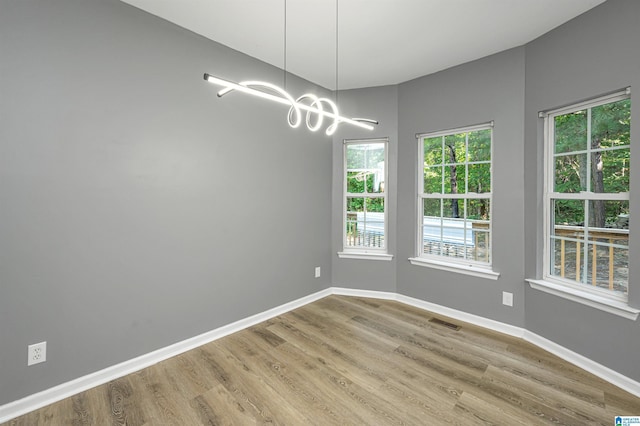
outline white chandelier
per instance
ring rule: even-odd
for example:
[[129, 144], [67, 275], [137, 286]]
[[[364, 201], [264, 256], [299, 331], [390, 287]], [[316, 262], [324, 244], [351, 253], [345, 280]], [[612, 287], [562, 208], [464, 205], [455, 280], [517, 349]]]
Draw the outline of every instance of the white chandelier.
[[[374, 120], [359, 118], [348, 118], [340, 116], [336, 104], [331, 100], [324, 97], [320, 98], [313, 94], [307, 93], [295, 99], [283, 89], [271, 83], [259, 81], [247, 81], [236, 83], [205, 73], [203, 78], [209, 82], [224, 87], [216, 95], [220, 97], [234, 90], [290, 106], [287, 118], [289, 125], [293, 128], [299, 127], [302, 121], [302, 110], [306, 111], [306, 126], [311, 131], [316, 131], [322, 127], [325, 116], [333, 120], [324, 133], [329, 136], [333, 135], [340, 123], [346, 123], [366, 129], [373, 130], [372, 124], [379, 124]], [[313, 124], [313, 114], [317, 115], [316, 120]], [[329, 109], [325, 109], [327, 105]]]

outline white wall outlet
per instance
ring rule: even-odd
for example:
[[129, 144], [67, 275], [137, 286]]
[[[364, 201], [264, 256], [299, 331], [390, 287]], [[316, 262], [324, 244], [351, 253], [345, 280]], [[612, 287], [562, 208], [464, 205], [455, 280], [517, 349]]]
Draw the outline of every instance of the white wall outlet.
[[502, 295], [502, 301], [503, 305], [509, 306], [513, 306], [513, 293], [507, 292], [503, 292]]
[[315, 278], [319, 278], [321, 275], [321, 267], [319, 266], [317, 267], [315, 267]]
[[46, 361], [46, 341], [34, 344], [28, 346], [28, 361], [27, 365], [30, 366], [36, 364], [41, 363]]

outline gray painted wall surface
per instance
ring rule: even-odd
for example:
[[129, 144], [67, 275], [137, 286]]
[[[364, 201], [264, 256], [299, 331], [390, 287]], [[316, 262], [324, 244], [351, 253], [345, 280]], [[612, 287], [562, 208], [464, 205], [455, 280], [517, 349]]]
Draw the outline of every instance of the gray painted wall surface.
[[[0, 405], [196, 335], [328, 287], [331, 275], [331, 138], [286, 125], [286, 108], [234, 93], [221, 100], [215, 96], [216, 88], [202, 80], [204, 71], [238, 81], [252, 77], [281, 83], [283, 72], [115, 0], [1, 0], [0, 15]], [[48, 341], [48, 362], [32, 367], [26, 367], [27, 344]], [[317, 87], [292, 77], [287, 88], [296, 95]], [[321, 279], [313, 279], [314, 266], [324, 269]]]
[[[542, 244], [542, 175], [543, 155], [542, 120], [537, 118], [538, 111], [547, 110], [631, 86], [632, 90], [631, 164], [640, 165], [640, 150], [637, 145], [640, 135], [640, 2], [633, 0], [610, 0], [543, 36], [526, 46], [525, 195], [526, 277], [531, 278], [542, 277], [542, 259], [536, 255]], [[526, 325], [528, 329], [636, 380], [640, 380], [640, 321], [631, 321], [532, 289], [526, 285]], [[630, 222], [630, 275], [629, 291], [631, 306], [640, 306], [640, 266], [635, 260], [639, 259], [640, 247], [640, 221], [634, 220], [640, 209], [640, 183], [637, 178], [640, 172], [634, 168], [630, 190], [632, 218]]]
[[[524, 215], [523, 208], [523, 119], [524, 97], [524, 48], [517, 48], [399, 85], [398, 100], [399, 132], [398, 165], [398, 222], [397, 287], [399, 293], [517, 326], [524, 326], [524, 303], [523, 299], [524, 255], [522, 243]], [[480, 278], [418, 266], [411, 265], [407, 259], [416, 255], [415, 238], [417, 227], [416, 175], [418, 144], [415, 134], [488, 122], [495, 121], [493, 137], [493, 197], [492, 208], [493, 230], [493, 269], [501, 274], [497, 281]], [[502, 291], [513, 292], [515, 306], [509, 307], [502, 305]]]
[[[334, 286], [380, 291], [396, 292], [396, 218], [397, 204], [396, 200], [397, 190], [397, 95], [398, 89], [396, 85], [372, 88], [344, 91], [339, 92], [339, 102], [341, 113], [351, 117], [360, 117], [378, 120], [379, 124], [371, 131], [351, 126], [343, 126], [334, 134], [333, 151], [332, 246], [332, 282]], [[387, 205], [388, 213], [388, 252], [395, 257], [390, 261], [351, 259], [339, 259], [336, 253], [343, 250], [343, 175], [344, 171], [343, 156], [343, 140], [348, 139], [371, 139], [373, 138], [388, 138], [388, 181], [386, 185], [388, 193]]]

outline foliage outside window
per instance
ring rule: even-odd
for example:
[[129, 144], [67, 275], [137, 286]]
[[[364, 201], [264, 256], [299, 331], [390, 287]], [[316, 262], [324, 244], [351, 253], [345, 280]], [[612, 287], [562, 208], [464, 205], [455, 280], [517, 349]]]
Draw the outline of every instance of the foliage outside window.
[[386, 170], [387, 154], [387, 140], [368, 140], [345, 141], [344, 148], [345, 177], [344, 184], [345, 201], [343, 246], [345, 250], [386, 253], [387, 216], [386, 207], [386, 195], [385, 186], [387, 178]]
[[630, 124], [631, 102], [628, 94], [623, 92], [554, 111], [546, 116], [546, 132], [545, 231], [545, 278], [573, 287], [618, 299], [626, 299], [628, 287], [630, 136]]
[[442, 132], [419, 135], [419, 215], [418, 256], [422, 258], [430, 258], [487, 267], [491, 264], [491, 182], [492, 132], [491, 124], [487, 124]]

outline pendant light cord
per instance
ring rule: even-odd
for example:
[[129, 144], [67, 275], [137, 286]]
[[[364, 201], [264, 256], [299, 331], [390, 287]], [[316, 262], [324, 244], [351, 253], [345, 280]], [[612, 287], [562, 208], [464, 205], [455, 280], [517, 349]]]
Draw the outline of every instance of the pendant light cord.
[[338, 9], [338, 1], [340, 0], [336, 0], [336, 5], [335, 9], [336, 9], [335, 32], [336, 32], [335, 37], [335, 50], [336, 54], [335, 65], [336, 68], [335, 73], [335, 103], [338, 104], [338, 48], [338, 14], [339, 16]]
[[286, 91], [287, 85], [286, 86], [287, 81], [287, 0], [284, 0], [284, 46], [283, 53], [284, 57], [283, 62], [283, 69], [284, 73], [283, 80], [283, 86]]

